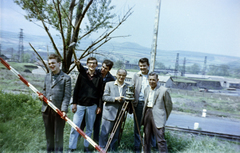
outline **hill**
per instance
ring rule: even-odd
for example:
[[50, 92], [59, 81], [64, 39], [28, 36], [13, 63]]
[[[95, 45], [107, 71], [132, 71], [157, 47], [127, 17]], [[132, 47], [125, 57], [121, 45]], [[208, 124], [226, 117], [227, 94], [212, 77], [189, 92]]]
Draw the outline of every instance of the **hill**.
[[[181, 50], [157, 50], [156, 61], [162, 63], [168, 67], [174, 68], [176, 60], [177, 53], [179, 53], [179, 66], [183, 65], [184, 58], [186, 58], [186, 66], [192, 65], [196, 63], [203, 67], [204, 63], [205, 56], [207, 56], [207, 65], [217, 65], [226, 64], [230, 63], [233, 67], [237, 66], [240, 62], [240, 57], [219, 55], [214, 54], [197, 52]], [[138, 44], [129, 42], [120, 43], [112, 41], [110, 41], [97, 50], [97, 52], [102, 54], [105, 56], [98, 56], [100, 62], [102, 60], [105, 58], [108, 58], [115, 61], [119, 60], [124, 61], [128, 61], [133, 64], [136, 64], [139, 58], [146, 57], [150, 59], [151, 48], [144, 47]], [[50, 40], [47, 35], [45, 36], [41, 36], [24, 34], [24, 51], [29, 52], [33, 52], [32, 49], [28, 43], [30, 42], [35, 48], [38, 52], [46, 58], [47, 54], [46, 55], [47, 51], [54, 52]], [[1, 31], [0, 40], [1, 38], [1, 44], [2, 54], [16, 54], [18, 49], [18, 43], [19, 41], [18, 36], [20, 34], [6, 31]], [[84, 50], [92, 43], [92, 39], [83, 39], [77, 48]], [[62, 42], [59, 36], [53, 36], [57, 46], [61, 48]], [[77, 54], [79, 55], [83, 52], [79, 51], [78, 50]]]

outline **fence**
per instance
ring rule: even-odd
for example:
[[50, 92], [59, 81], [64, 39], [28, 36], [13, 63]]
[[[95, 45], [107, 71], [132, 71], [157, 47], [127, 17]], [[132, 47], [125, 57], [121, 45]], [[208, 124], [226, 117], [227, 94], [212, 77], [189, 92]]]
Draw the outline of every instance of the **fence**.
[[240, 102], [240, 97], [238, 96], [222, 95], [223, 94], [213, 93], [202, 92], [196, 91], [192, 91], [186, 90], [174, 89], [173, 88], [169, 89], [170, 94], [171, 93], [175, 93], [180, 95], [193, 96], [208, 98], [212, 98], [216, 99], [229, 101], [234, 102]]

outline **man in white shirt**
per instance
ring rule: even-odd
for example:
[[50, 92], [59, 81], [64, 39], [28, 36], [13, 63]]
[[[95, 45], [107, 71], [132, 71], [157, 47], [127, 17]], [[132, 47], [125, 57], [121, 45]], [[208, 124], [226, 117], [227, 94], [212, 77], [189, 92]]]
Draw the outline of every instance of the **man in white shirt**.
[[[134, 117], [134, 143], [135, 151], [136, 153], [140, 153], [141, 148], [141, 144], [140, 137], [137, 127], [137, 123], [138, 124], [139, 129], [141, 129], [141, 124], [142, 112], [144, 104], [144, 91], [149, 85], [148, 81], [149, 67], [149, 60], [146, 58], [141, 58], [138, 63], [140, 71], [134, 74], [133, 79], [132, 77], [131, 85], [134, 85], [134, 102], [133, 102], [136, 115], [137, 119], [137, 122], [136, 121]], [[152, 141], [153, 147], [156, 147], [156, 142], [153, 140], [155, 140], [153, 137]]]
[[168, 151], [167, 147], [167, 143], [164, 137], [165, 128], [165, 124], [170, 114], [172, 107], [172, 103], [171, 98], [169, 94], [168, 89], [163, 86], [159, 86], [158, 83], [158, 76], [156, 73], [152, 72], [148, 75], [149, 87], [146, 88], [144, 92], [144, 103], [143, 113], [142, 117], [141, 122], [144, 126], [144, 131], [145, 135], [144, 140], [145, 143], [144, 148], [144, 152], [148, 153], [151, 152], [151, 137], [153, 133], [156, 138], [158, 148], [159, 152], [163, 153], [167, 153]]

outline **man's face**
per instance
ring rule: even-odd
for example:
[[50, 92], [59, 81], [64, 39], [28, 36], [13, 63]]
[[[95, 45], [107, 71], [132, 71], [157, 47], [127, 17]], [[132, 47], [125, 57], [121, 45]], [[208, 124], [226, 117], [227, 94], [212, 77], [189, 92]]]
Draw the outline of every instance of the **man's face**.
[[148, 74], [148, 70], [149, 66], [147, 63], [148, 62], [141, 63], [140, 61], [139, 63], [139, 67], [143, 75], [144, 74]]
[[88, 60], [87, 64], [88, 68], [90, 71], [94, 71], [97, 66], [97, 61], [95, 60]]
[[148, 80], [149, 82], [150, 87], [153, 89], [157, 86], [158, 78], [157, 80], [156, 76], [149, 76]]
[[103, 63], [101, 69], [101, 73], [105, 75], [106, 74], [110, 71], [108, 65], [107, 67], [105, 63]]
[[48, 62], [49, 67], [51, 71], [55, 74], [59, 72], [60, 70], [61, 62], [57, 62], [57, 60], [55, 59], [49, 59]]
[[116, 76], [117, 77], [117, 81], [120, 83], [124, 83], [124, 81], [126, 77], [126, 72], [123, 70], [119, 70], [119, 71]]

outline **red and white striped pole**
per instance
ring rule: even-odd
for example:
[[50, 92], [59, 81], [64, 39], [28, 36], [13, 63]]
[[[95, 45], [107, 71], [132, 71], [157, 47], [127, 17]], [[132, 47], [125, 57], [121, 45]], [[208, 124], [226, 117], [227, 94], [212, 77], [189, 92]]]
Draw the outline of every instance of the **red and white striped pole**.
[[[96, 149], [100, 152], [103, 153], [107, 153], [102, 149], [89, 137], [77, 126], [66, 116], [63, 118], [63, 113], [50, 101], [44, 96], [43, 97], [43, 101], [46, 103], [57, 113], [69, 124], [80, 134]], [[5, 67], [11, 71], [26, 85], [34, 92], [39, 96], [40, 95], [44, 95], [38, 91], [35, 87], [26, 80], [13, 68], [4, 60], [0, 57], [1, 62]]]

